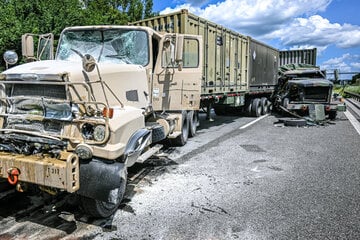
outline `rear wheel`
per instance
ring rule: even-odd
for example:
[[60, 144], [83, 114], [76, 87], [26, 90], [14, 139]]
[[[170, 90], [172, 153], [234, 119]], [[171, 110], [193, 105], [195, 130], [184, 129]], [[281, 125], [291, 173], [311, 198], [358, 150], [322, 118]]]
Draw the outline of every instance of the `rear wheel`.
[[105, 218], [115, 213], [119, 206], [123, 198], [125, 192], [127, 179], [127, 171], [128, 170], [124, 169], [123, 177], [121, 179], [120, 187], [117, 189], [113, 190], [112, 194], [115, 201], [113, 202], [106, 202], [91, 198], [83, 196], [80, 196], [80, 199], [83, 210], [88, 214], [94, 217], [99, 218]]
[[186, 143], [188, 139], [189, 133], [189, 121], [186, 110], [185, 112], [184, 110], [182, 113], [182, 129], [181, 134], [177, 137], [171, 140], [172, 145], [177, 146], [184, 146]]
[[264, 115], [268, 113], [269, 111], [269, 102], [267, 98], [266, 97], [262, 97], [260, 100], [261, 104], [261, 114]]
[[262, 109], [261, 108], [261, 103], [259, 98], [255, 98], [252, 102], [252, 106], [251, 109], [252, 116], [257, 117], [261, 116]]
[[187, 116], [189, 120], [189, 137], [194, 137], [196, 135], [197, 127], [199, 123], [198, 116], [198, 112], [196, 111], [189, 111]]
[[330, 111], [329, 114], [329, 119], [332, 120], [336, 119], [337, 113], [336, 111]]

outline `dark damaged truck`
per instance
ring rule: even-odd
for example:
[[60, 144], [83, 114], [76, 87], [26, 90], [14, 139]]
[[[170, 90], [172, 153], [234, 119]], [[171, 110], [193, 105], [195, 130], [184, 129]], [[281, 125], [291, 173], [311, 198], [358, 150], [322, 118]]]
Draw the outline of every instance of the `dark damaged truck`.
[[277, 89], [274, 93], [274, 104], [276, 108], [286, 112], [294, 113], [303, 116], [309, 115], [311, 110], [315, 106], [330, 119], [335, 119], [337, 115], [337, 111], [345, 111], [345, 104], [333, 94], [333, 84], [331, 81], [327, 80], [325, 71], [321, 71], [319, 67], [307, 64], [288, 64], [280, 67], [279, 70], [279, 77]]

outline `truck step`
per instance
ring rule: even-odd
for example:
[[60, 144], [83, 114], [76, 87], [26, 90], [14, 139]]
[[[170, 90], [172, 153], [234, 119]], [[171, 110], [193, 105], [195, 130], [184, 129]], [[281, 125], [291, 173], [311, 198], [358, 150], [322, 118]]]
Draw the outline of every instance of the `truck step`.
[[157, 144], [151, 148], [147, 151], [145, 152], [141, 155], [139, 157], [136, 162], [141, 163], [142, 163], [146, 160], [148, 159], [159, 151], [163, 146], [164, 145], [158, 144]]

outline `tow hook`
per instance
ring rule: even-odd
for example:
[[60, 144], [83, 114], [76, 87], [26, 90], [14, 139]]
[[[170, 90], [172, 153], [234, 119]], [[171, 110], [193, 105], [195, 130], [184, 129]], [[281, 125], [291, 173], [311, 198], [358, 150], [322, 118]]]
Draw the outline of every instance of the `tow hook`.
[[18, 177], [20, 174], [20, 170], [18, 168], [12, 167], [14, 168], [11, 168], [7, 170], [8, 176], [7, 181], [8, 179], [8, 182], [12, 185], [16, 185], [18, 181]]

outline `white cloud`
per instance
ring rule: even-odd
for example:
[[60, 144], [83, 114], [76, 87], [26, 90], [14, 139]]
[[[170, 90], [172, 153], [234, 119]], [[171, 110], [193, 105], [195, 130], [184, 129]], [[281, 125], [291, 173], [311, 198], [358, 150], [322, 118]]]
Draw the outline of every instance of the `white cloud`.
[[327, 46], [333, 44], [341, 48], [352, 48], [350, 47], [360, 46], [360, 27], [348, 24], [341, 25], [337, 23], [331, 23], [326, 19], [318, 15], [314, 15], [308, 18], [298, 18], [294, 19], [288, 27], [284, 27], [277, 30], [271, 33], [266, 35], [265, 37], [270, 39], [275, 38], [279, 38], [285, 46], [303, 45], [308, 44], [319, 47], [323, 46]]
[[[348, 48], [356, 46], [360, 46], [360, 26], [345, 24], [332, 23], [319, 15], [314, 14], [325, 10], [332, 0], [230, 0], [226, 0], [215, 4], [210, 4], [204, 8], [196, 7], [190, 3], [179, 5], [175, 8], [167, 8], [161, 12], [165, 14], [177, 10], [185, 8], [195, 14], [220, 24], [237, 31], [245, 35], [249, 35], [261, 40], [280, 39], [282, 44], [285, 48], [308, 45], [316, 47], [320, 49], [319, 53], [329, 45], [334, 44], [338, 47], [343, 48]], [[187, 0], [187, 2], [194, 2], [194, 0]]]
[[360, 55], [353, 55], [349, 53], [345, 53], [347, 54], [344, 54], [340, 57], [332, 58], [322, 63], [321, 66], [322, 69], [340, 69], [340, 72], [359, 72], [360, 70]]
[[[173, 8], [167, 8], [160, 13], [167, 13], [186, 8], [192, 13], [236, 31], [242, 34], [251, 36], [258, 40], [275, 42], [280, 49], [293, 49], [316, 48], [318, 56], [325, 55], [327, 49], [331, 46], [343, 49], [357, 48], [360, 47], [360, 26], [356, 25], [333, 23], [319, 14], [324, 11], [333, 0], [230, 0], [221, 0], [217, 3], [208, 5], [202, 8], [200, 4], [189, 4], [197, 0], [178, 0], [181, 2], [188, 2]], [[333, 58], [323, 63], [330, 68], [339, 68], [345, 71], [356, 68], [360, 72], [359, 64], [360, 58], [353, 60], [347, 59], [348, 55], [344, 55], [339, 58]], [[205, 0], [200, 0], [196, 2], [203, 3]]]
[[205, 18], [233, 29], [243, 34], [254, 36], [254, 37], [266, 34], [278, 29], [284, 24], [288, 23], [293, 18], [298, 16], [309, 15], [320, 11], [324, 11], [331, 2], [331, 0], [259, 0], [227, 0], [209, 5], [204, 8], [196, 7], [192, 7], [195, 5], [186, 4], [180, 5], [174, 8], [167, 8], [160, 13], [167, 13], [181, 9], [186, 7], [191, 12]]

